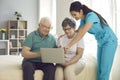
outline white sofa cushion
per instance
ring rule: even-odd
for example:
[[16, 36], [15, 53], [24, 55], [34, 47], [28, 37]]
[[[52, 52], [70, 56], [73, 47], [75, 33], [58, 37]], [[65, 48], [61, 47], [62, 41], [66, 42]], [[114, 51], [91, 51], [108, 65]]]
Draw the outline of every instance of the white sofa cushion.
[[[23, 80], [22, 77], [22, 71], [21, 67], [22, 61], [23, 58], [21, 56], [11, 55], [0, 55], [0, 80]], [[41, 70], [36, 70], [35, 73], [34, 77], [35, 75], [35, 80], [42, 80], [43, 72]]]
[[[22, 77], [22, 71], [21, 67], [22, 61], [23, 58], [21, 56], [11, 55], [0, 55], [0, 80], [23, 80]], [[85, 55], [83, 56], [85, 59], [86, 64], [84, 69], [83, 69], [81, 73], [80, 73], [76, 76], [77, 80], [96, 80], [96, 69], [97, 67], [96, 62], [96, 58], [92, 56], [88, 55]], [[36, 70], [35, 73], [35, 78], [34, 76], [35, 80], [42, 80], [43, 74], [44, 73], [40, 70]]]

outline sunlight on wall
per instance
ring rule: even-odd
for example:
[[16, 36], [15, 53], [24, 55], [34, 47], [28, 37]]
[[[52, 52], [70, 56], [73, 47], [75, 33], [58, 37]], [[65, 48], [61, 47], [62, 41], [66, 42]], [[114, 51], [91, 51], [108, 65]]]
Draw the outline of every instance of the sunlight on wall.
[[91, 0], [73, 0], [76, 1], [80, 1], [81, 3], [86, 5], [91, 8], [92, 2]]
[[56, 0], [40, 0], [39, 3], [39, 20], [43, 17], [49, 17], [50, 18], [52, 22], [52, 26], [50, 27], [52, 27], [50, 33], [54, 35], [56, 34]]
[[120, 0], [116, 0], [116, 9], [115, 13], [116, 17], [116, 28], [117, 36], [119, 40], [118, 39], [119, 42], [119, 46], [120, 44], [120, 30], [119, 32], [120, 28], [120, 3], [119, 5], [120, 1]]

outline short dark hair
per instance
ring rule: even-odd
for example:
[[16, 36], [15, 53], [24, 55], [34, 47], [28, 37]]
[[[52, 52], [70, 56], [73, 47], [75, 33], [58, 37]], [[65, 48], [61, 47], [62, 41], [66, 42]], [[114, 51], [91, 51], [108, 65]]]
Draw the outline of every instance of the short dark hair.
[[75, 30], [76, 26], [76, 22], [73, 20], [67, 17], [63, 20], [62, 25], [63, 29], [65, 27], [68, 25], [72, 28], [74, 28]]

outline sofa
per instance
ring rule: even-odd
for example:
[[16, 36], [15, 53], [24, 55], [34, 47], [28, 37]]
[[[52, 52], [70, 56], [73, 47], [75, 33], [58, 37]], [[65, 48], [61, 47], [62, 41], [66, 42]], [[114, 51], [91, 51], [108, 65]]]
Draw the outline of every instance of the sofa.
[[[21, 65], [23, 57], [16, 55], [0, 55], [0, 80], [23, 80], [22, 77], [22, 72]], [[83, 55], [84, 59], [85, 57], [85, 62], [86, 64], [84, 68], [76, 77], [77, 79], [75, 80], [96, 80], [96, 71], [97, 65], [96, 58], [93, 56], [87, 55]], [[36, 70], [34, 76], [35, 79], [33, 80], [42, 80], [42, 76], [44, 75], [42, 71], [40, 70]]]

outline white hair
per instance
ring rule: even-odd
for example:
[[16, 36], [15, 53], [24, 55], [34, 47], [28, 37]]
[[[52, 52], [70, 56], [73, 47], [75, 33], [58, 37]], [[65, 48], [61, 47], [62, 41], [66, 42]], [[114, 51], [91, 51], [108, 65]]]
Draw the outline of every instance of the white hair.
[[51, 24], [51, 22], [50, 18], [46, 17], [42, 17], [40, 21], [40, 24], [44, 24], [46, 22], [50, 24]]

